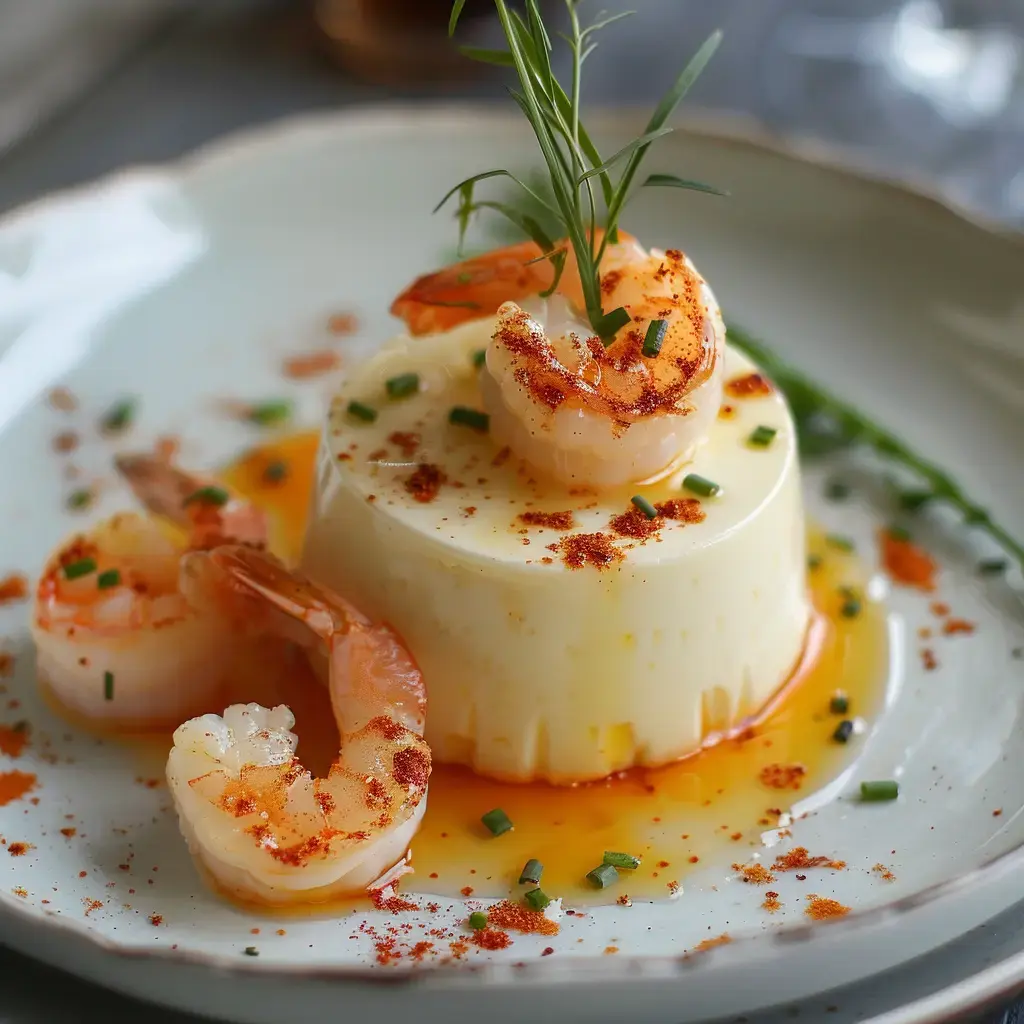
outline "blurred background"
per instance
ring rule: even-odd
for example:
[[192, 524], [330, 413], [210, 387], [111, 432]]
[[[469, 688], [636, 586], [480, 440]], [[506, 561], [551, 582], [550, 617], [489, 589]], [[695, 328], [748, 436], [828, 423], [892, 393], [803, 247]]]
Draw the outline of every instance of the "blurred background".
[[[0, 210], [129, 163], [170, 159], [222, 133], [297, 112], [374, 101], [501, 97], [502, 75], [469, 64], [454, 53], [444, 31], [451, 0], [0, 0]], [[1024, 226], [1024, 0], [588, 0], [595, 10], [635, 8], [636, 16], [610, 29], [587, 71], [591, 101], [628, 105], [653, 99], [713, 26], [724, 27], [727, 41], [694, 91], [691, 104], [715, 113], [748, 116], [785, 135], [807, 136], [845, 147], [850, 161], [891, 175], [930, 182], [958, 203], [1017, 226]], [[491, 0], [468, 0], [464, 40], [497, 41]], [[556, 17], [561, 0], [543, 0]]]
[[[297, 113], [370, 103], [502, 99], [505, 80], [500, 73], [468, 63], [450, 45], [445, 30], [451, 0], [0, 0], [0, 211], [133, 163], [171, 160], [220, 135]], [[598, 104], [633, 105], [653, 101], [713, 27], [725, 28], [725, 44], [691, 95], [690, 106], [715, 117], [747, 119], [777, 134], [825, 142], [851, 164], [926, 186], [985, 219], [1024, 229], [1024, 0], [589, 0], [593, 10], [636, 9], [636, 16], [611, 28], [588, 66], [587, 99]], [[140, 1017], [132, 1004], [1, 952], [5, 988], [0, 1024], [35, 1024], [58, 1019], [71, 1023]], [[491, 0], [468, 0], [462, 42], [498, 45]], [[984, 1017], [985, 1024], [1024, 1021], [1024, 1011], [1013, 1009]], [[178, 1015], [146, 1010], [149, 1021], [183, 1021]], [[562, 0], [540, 0], [558, 18]]]

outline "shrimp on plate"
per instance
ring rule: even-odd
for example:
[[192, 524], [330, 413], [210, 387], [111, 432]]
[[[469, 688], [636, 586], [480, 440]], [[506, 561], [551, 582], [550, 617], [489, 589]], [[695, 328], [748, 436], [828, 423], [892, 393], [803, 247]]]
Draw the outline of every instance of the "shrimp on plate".
[[404, 872], [409, 843], [425, 810], [432, 756], [423, 738], [426, 698], [422, 677], [411, 654], [388, 627], [374, 624], [345, 600], [284, 568], [274, 557], [249, 548], [235, 546], [187, 554], [182, 562], [182, 590], [193, 605], [252, 634], [273, 635], [315, 648], [327, 657], [329, 693], [341, 740], [341, 752], [325, 778], [314, 779], [295, 756], [294, 718], [285, 705], [269, 709], [253, 703], [228, 707], [222, 716], [207, 714], [178, 727], [167, 765], [167, 778], [178, 812], [181, 829], [197, 862], [218, 888], [239, 899], [274, 905], [321, 902], [360, 891]]
[[[392, 305], [392, 313], [402, 319], [413, 336], [444, 331], [485, 316], [497, 316], [481, 377], [482, 398], [490, 418], [490, 434], [538, 468], [567, 482], [605, 487], [660, 478], [689, 460], [706, 436], [721, 404], [725, 328], [715, 296], [691, 262], [679, 250], [647, 251], [632, 237], [620, 233], [618, 242], [608, 243], [599, 268], [604, 310], [623, 307], [631, 318], [606, 347], [594, 334], [586, 318], [577, 262], [568, 243], [565, 269], [553, 296], [540, 297], [553, 284], [553, 267], [537, 247], [532, 241], [497, 250], [417, 279]], [[668, 321], [658, 354], [643, 355], [646, 331], [653, 320]]]
[[64, 542], [50, 555], [36, 589], [31, 629], [37, 652], [37, 673], [42, 692], [74, 717], [96, 725], [132, 730], [173, 728], [184, 719], [225, 704], [232, 677], [269, 671], [276, 654], [264, 645], [227, 644], [221, 624], [193, 610], [178, 586], [182, 553], [230, 541], [262, 545], [267, 531], [263, 512], [207, 479], [186, 473], [155, 456], [141, 455], [119, 458], [118, 467], [147, 506], [186, 528], [183, 537], [150, 515], [121, 513]]

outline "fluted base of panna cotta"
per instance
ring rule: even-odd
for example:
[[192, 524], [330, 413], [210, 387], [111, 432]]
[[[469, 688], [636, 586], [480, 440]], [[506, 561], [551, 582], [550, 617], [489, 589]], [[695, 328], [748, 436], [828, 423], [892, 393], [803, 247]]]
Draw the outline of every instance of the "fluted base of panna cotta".
[[[318, 483], [302, 568], [400, 632], [422, 669], [428, 691], [427, 738], [436, 761], [459, 763], [496, 778], [566, 783], [597, 778], [636, 765], [658, 765], [689, 754], [708, 739], [756, 713], [783, 684], [799, 659], [810, 617], [805, 578], [805, 539], [794, 426], [781, 395], [731, 398], [693, 462], [653, 485], [599, 493], [545, 481], [482, 432], [448, 422], [452, 406], [482, 408], [473, 354], [487, 344], [489, 325], [483, 320], [431, 338], [399, 339], [352, 375], [333, 404], [321, 445]], [[696, 497], [682, 490], [682, 477], [691, 471], [718, 482], [722, 494], [668, 510], [677, 517], [649, 521], [629, 503], [637, 491], [655, 503]], [[420, 391], [409, 398], [387, 399], [385, 380], [410, 372], [420, 374]], [[756, 369], [738, 351], [726, 350], [726, 382]], [[778, 430], [770, 447], [752, 447], [747, 438], [759, 424]], [[363, 422], [346, 411], [353, 399], [378, 410], [375, 422]]]

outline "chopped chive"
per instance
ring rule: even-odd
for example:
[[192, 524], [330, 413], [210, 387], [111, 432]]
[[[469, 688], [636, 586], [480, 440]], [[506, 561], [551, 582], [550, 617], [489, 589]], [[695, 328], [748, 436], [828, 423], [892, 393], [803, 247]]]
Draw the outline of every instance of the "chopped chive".
[[114, 695], [114, 675], [109, 671], [104, 671], [104, 699], [108, 701], [112, 700]]
[[538, 911], [543, 911], [552, 901], [539, 887], [525, 892], [524, 899], [531, 909]]
[[118, 569], [109, 569], [99, 574], [97, 581], [97, 585], [99, 589], [105, 589], [117, 586], [121, 583], [121, 575]]
[[385, 385], [388, 396], [392, 399], [398, 399], [408, 397], [418, 392], [420, 385], [420, 379], [418, 373], [410, 372], [395, 376], [386, 380]]
[[115, 432], [123, 430], [129, 426], [134, 418], [136, 404], [134, 400], [125, 399], [116, 403], [102, 416], [100, 421], [101, 429], [106, 432]]
[[656, 357], [660, 353], [667, 330], [668, 322], [664, 319], [656, 319], [651, 321], [646, 332], [642, 350], [642, 354], [646, 357]]
[[287, 463], [281, 460], [274, 460], [267, 465], [264, 470], [262, 476], [264, 481], [270, 483], [278, 483], [285, 479], [288, 474], [288, 468]]
[[377, 418], [378, 414], [376, 409], [363, 403], [354, 400], [349, 402], [347, 409], [347, 413], [356, 418], [366, 422], [374, 422]]
[[259, 955], [258, 949], [254, 946], [247, 946], [244, 951], [245, 955], [255, 957]]
[[476, 931], [482, 930], [486, 928], [488, 923], [487, 913], [477, 911], [470, 914], [468, 921], [469, 927]]
[[272, 400], [254, 405], [249, 409], [246, 418], [251, 422], [261, 426], [271, 426], [288, 420], [292, 413], [292, 403], [287, 400]]
[[712, 497], [718, 494], [721, 490], [720, 485], [704, 477], [697, 474], [687, 474], [684, 478], [682, 484], [683, 488], [694, 493], [707, 497]]
[[760, 425], [749, 436], [748, 441], [752, 446], [766, 448], [772, 443], [777, 433], [777, 429], [768, 426]]
[[636, 495], [631, 498], [631, 503], [642, 512], [650, 520], [655, 519], [658, 514], [657, 510], [647, 499], [640, 495]]
[[537, 860], [532, 858], [527, 861], [520, 874], [518, 881], [520, 885], [528, 883], [539, 884], [544, 869], [542, 864]]
[[1007, 560], [1003, 559], [988, 559], [980, 562], [977, 567], [979, 574], [989, 576], [1000, 575], [1006, 572], [1009, 566]]
[[448, 419], [450, 424], [466, 426], [481, 432], [486, 432], [489, 427], [489, 415], [480, 411], [461, 406], [455, 406], [450, 410]]
[[66, 579], [71, 580], [85, 576], [95, 571], [97, 567], [96, 561], [92, 558], [85, 558], [68, 564], [63, 567], [63, 571]]
[[610, 865], [618, 869], [626, 869], [633, 870], [639, 867], [641, 862], [640, 858], [629, 854], [618, 852], [605, 851], [603, 857], [603, 865]]
[[852, 720], [844, 719], [837, 726], [833, 733], [833, 739], [837, 742], [844, 744], [848, 742], [854, 731], [854, 726]]
[[472, 360], [473, 366], [478, 369], [483, 367], [486, 362], [486, 349], [480, 349], [473, 353]]
[[617, 332], [631, 320], [629, 313], [622, 306], [603, 315], [593, 326], [606, 348], [612, 343]]
[[839, 480], [831, 480], [826, 485], [825, 490], [825, 494], [828, 499], [836, 501], [842, 501], [849, 497], [851, 489], [849, 485], [843, 481]]
[[606, 888], [614, 884], [618, 879], [618, 873], [615, 867], [610, 864], [602, 864], [587, 873], [586, 878], [594, 887], [601, 889]]
[[840, 608], [840, 614], [845, 618], [856, 618], [860, 613], [862, 609], [861, 600], [852, 594], [848, 594]]
[[831, 697], [829, 707], [832, 714], [842, 715], [847, 713], [849, 709], [849, 700], [848, 695], [838, 692]]
[[224, 506], [229, 500], [230, 495], [225, 489], [215, 486], [205, 486], [198, 489], [187, 497], [183, 502], [183, 506], [187, 506], [194, 503], [199, 503], [217, 506]]
[[826, 543], [831, 547], [846, 552], [851, 552], [855, 551], [855, 544], [852, 539], [841, 535], [833, 534], [828, 534], [825, 539]]
[[814, 553], [807, 556], [807, 566], [809, 570], [816, 570], [822, 565], [823, 559], [821, 555]]
[[901, 508], [907, 511], [912, 512], [918, 511], [925, 505], [935, 498], [933, 491], [923, 490], [913, 490], [903, 492], [897, 496]]
[[861, 799], [865, 801], [887, 801], [897, 799], [899, 792], [899, 785], [895, 780], [863, 781], [860, 787]]
[[910, 532], [902, 526], [895, 525], [888, 527], [887, 532], [889, 537], [895, 541], [902, 542], [908, 542], [912, 539]]
[[513, 824], [504, 811], [499, 808], [495, 808], [483, 815], [481, 820], [485, 827], [491, 832], [493, 836], [498, 836], [513, 829]]
[[88, 489], [81, 489], [73, 492], [68, 498], [66, 503], [68, 508], [74, 510], [80, 510], [89, 506], [93, 500], [93, 493]]

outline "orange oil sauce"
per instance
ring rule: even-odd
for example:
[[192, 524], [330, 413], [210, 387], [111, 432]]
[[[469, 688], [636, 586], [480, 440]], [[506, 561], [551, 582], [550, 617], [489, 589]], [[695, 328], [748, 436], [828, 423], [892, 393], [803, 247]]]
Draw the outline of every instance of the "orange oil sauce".
[[[404, 892], [455, 896], [471, 888], [473, 896], [496, 897], [522, 892], [516, 881], [527, 858], [538, 858], [545, 866], [542, 884], [547, 894], [568, 897], [575, 903], [609, 903], [626, 894], [633, 899], [663, 898], [694, 869], [712, 862], [727, 871], [733, 861], [746, 861], [765, 830], [777, 826], [778, 814], [828, 784], [855, 760], [861, 742], [855, 737], [845, 746], [831, 737], [842, 716], [830, 713], [830, 696], [841, 690], [849, 699], [849, 716], [872, 720], [882, 708], [888, 667], [885, 608], [864, 598], [865, 572], [854, 556], [826, 546], [822, 534], [812, 530], [808, 551], [821, 561], [808, 575], [816, 615], [804, 657], [791, 679], [750, 730], [673, 765], [653, 770], [634, 770], [602, 782], [573, 787], [498, 783], [456, 766], [434, 765], [425, 819], [412, 845], [415, 875], [403, 881]], [[276, 553], [293, 562], [299, 555], [312, 488], [317, 436], [305, 433], [255, 449], [225, 471], [222, 479], [271, 511]], [[293, 678], [279, 697], [295, 712], [301, 759], [313, 772], [323, 773], [339, 748], [325, 690], [313, 681], [302, 686]], [[597, 893], [585, 883], [585, 873], [599, 864], [606, 849], [642, 856], [641, 868], [623, 874], [618, 886]], [[798, 765], [804, 768], [795, 788], [778, 790], [761, 782], [761, 772], [771, 765]], [[482, 827], [479, 816], [498, 806], [516, 823], [513, 831], [493, 839]], [[862, 608], [854, 618], [842, 615], [844, 586], [857, 588]], [[266, 466], [283, 461], [288, 469], [281, 481], [267, 482]]]

